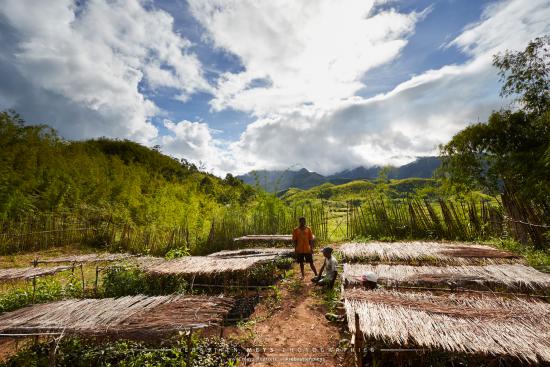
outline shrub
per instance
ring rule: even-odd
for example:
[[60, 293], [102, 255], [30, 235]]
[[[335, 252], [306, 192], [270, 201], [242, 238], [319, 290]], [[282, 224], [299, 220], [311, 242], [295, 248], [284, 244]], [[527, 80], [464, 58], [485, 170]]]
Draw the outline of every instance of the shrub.
[[204, 367], [235, 366], [239, 357], [243, 356], [243, 350], [236, 345], [219, 338], [209, 338], [201, 339], [193, 337], [190, 351], [185, 338], [181, 338], [169, 345], [157, 345], [127, 340], [122, 340], [100, 343], [94, 343], [89, 340], [72, 337], [61, 340], [58, 345], [54, 342], [35, 344], [21, 351], [0, 365], [2, 367], [28, 366], [45, 367], [51, 365], [52, 348], [56, 348], [55, 353], [55, 365], [61, 367], [119, 366], [123, 367], [152, 366], [187, 366], [189, 360], [189, 367], [196, 366]]
[[177, 293], [184, 294], [187, 287], [187, 282], [181, 277], [168, 275], [160, 277], [150, 275], [145, 273], [135, 265], [131, 264], [121, 264], [108, 267], [105, 271], [102, 283], [102, 295], [105, 297], [117, 297], [142, 294], [151, 295], [159, 295]]

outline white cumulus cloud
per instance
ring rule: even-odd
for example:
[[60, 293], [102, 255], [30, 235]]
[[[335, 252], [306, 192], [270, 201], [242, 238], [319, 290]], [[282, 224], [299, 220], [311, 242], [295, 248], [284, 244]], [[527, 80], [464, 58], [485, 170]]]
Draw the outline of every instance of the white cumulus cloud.
[[164, 127], [168, 130], [169, 134], [159, 137], [158, 142], [162, 147], [163, 152], [179, 158], [183, 158], [200, 165], [205, 169], [221, 176], [234, 168], [233, 163], [227, 152], [223, 146], [223, 142], [213, 136], [217, 131], [210, 129], [207, 123], [201, 122], [195, 122], [184, 120], [177, 122], [165, 120]]
[[10, 103], [0, 107], [18, 109], [34, 122], [45, 121], [59, 128], [66, 137], [110, 136], [131, 138], [143, 142], [156, 138], [158, 131], [149, 120], [160, 111], [143, 90], [174, 88], [179, 98], [186, 98], [193, 93], [211, 89], [202, 74], [201, 64], [190, 50], [191, 43], [174, 31], [172, 15], [154, 8], [151, 3], [134, 0], [91, 0], [84, 2], [65, 0], [0, 0], [0, 23], [2, 50], [1, 65], [0, 101], [5, 99]]
[[321, 0], [298, 1], [290, 0], [261, 1], [251, 0], [189, 0], [191, 10], [207, 31], [207, 36], [214, 46], [238, 56], [246, 70], [238, 73], [224, 73], [219, 77], [214, 98], [210, 103], [215, 111], [230, 108], [252, 113], [259, 116], [281, 112], [306, 104], [322, 105], [353, 96], [364, 85], [359, 81], [366, 71], [396, 58], [407, 43], [407, 37], [413, 33], [415, 24], [423, 15], [418, 13], [403, 14], [394, 10], [376, 11], [375, 2], [367, 0], [347, 0], [343, 1]]
[[496, 71], [491, 64], [493, 54], [506, 49], [521, 49], [533, 38], [550, 32], [550, 2], [543, 0], [524, 1], [518, 0], [507, 0], [488, 7], [479, 22], [470, 25], [447, 47], [457, 47], [471, 57], [465, 63], [458, 65], [449, 65], [436, 70], [429, 70], [402, 83], [389, 92], [370, 98], [354, 97], [329, 104], [302, 106], [261, 117], [247, 127], [240, 140], [232, 145], [233, 154], [242, 165], [242, 170], [265, 168], [286, 168], [295, 164], [323, 173], [332, 173], [339, 170], [360, 165], [387, 164], [402, 164], [412, 160], [417, 156], [437, 154], [438, 145], [446, 142], [457, 132], [471, 123], [485, 120], [491, 112], [507, 104], [498, 97], [499, 85]]

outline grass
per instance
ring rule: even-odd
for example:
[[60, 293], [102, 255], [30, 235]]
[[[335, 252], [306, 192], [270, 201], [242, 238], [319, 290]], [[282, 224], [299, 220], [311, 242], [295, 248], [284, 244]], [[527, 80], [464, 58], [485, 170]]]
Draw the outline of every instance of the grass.
[[534, 247], [522, 244], [512, 239], [490, 239], [492, 240], [482, 241], [479, 243], [499, 248], [519, 254], [526, 258], [529, 265], [550, 272], [550, 249], [544, 250], [535, 249]]
[[31, 266], [33, 259], [44, 259], [64, 256], [88, 254], [98, 252], [98, 249], [90, 246], [75, 243], [69, 245], [53, 247], [48, 249], [33, 251], [29, 251], [19, 252], [15, 254], [4, 255], [0, 256], [0, 268], [5, 268], [26, 267]]
[[252, 319], [248, 320], [238, 321], [237, 326], [242, 332], [243, 330], [244, 334], [245, 335], [240, 335], [238, 339], [238, 343], [242, 345], [250, 345], [253, 341], [255, 339], [256, 335], [254, 330], [258, 320]]
[[36, 281], [36, 286], [34, 289], [31, 283], [28, 283], [23, 286], [11, 288], [0, 295], [0, 313], [12, 311], [32, 304], [49, 302], [61, 300], [67, 298], [80, 298], [87, 294], [92, 295], [87, 292], [82, 290], [81, 278], [71, 273], [69, 276], [65, 276], [65, 280], [62, 282], [58, 279], [52, 277], [40, 278]]
[[290, 292], [295, 295], [303, 295], [304, 291], [304, 283], [301, 279], [297, 277], [294, 277], [290, 279], [286, 285]]
[[[33, 288], [32, 281], [28, 280], [21, 280], [5, 283], [0, 283], [0, 312], [5, 312], [10, 311], [35, 303], [40, 303], [61, 300], [67, 298], [96, 297], [97, 293], [95, 288], [96, 272], [96, 264], [84, 264], [82, 267], [84, 282], [84, 290], [82, 286], [82, 276], [79, 265], [74, 268], [74, 272], [70, 270], [64, 271], [54, 275], [37, 278], [33, 298]], [[76, 245], [74, 246], [66, 246], [44, 250], [34, 253], [25, 253], [17, 255], [10, 255], [0, 256], [0, 267], [5, 268], [27, 267], [31, 266], [31, 262], [36, 258], [44, 259], [53, 257], [83, 254], [93, 252], [89, 247]]]
[[340, 290], [341, 288], [340, 284], [340, 280], [337, 280], [334, 285], [334, 287], [329, 289], [322, 287], [317, 287], [314, 289], [314, 293], [321, 302], [327, 313], [332, 314], [336, 313], [340, 302], [341, 294]]

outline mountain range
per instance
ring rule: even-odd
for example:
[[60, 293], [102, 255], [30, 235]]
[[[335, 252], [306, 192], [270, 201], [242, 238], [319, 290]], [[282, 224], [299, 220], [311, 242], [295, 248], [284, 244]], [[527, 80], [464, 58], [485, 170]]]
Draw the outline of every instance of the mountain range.
[[[253, 171], [236, 177], [248, 184], [254, 185], [258, 184], [267, 191], [274, 192], [284, 191], [290, 188], [308, 189], [325, 183], [342, 184], [356, 180], [371, 180], [377, 178], [383, 167], [379, 166], [373, 166], [368, 168], [361, 166], [355, 168], [342, 171], [328, 176], [324, 176], [318, 173], [310, 171], [304, 168], [296, 171], [288, 170], [261, 170]], [[400, 179], [416, 177], [419, 178], [431, 178], [441, 163], [440, 158], [433, 156], [419, 157], [414, 161], [408, 164], [397, 167], [391, 167], [387, 173], [389, 179]]]

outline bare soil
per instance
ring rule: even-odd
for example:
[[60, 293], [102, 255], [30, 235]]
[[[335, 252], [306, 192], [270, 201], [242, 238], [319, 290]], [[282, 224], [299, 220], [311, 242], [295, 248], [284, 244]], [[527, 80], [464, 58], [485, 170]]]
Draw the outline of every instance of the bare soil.
[[[316, 288], [310, 280], [314, 275], [306, 263], [306, 275], [304, 280], [300, 280], [300, 272], [298, 264], [293, 265], [293, 274], [279, 284], [280, 294], [279, 300], [275, 301], [271, 298], [267, 297], [258, 305], [249, 322], [243, 326], [228, 331], [227, 335], [240, 341], [243, 346], [249, 346], [248, 350], [251, 354], [247, 364], [255, 367], [266, 366], [317, 366], [321, 367], [348, 366], [353, 362], [353, 355], [342, 348], [338, 349], [341, 339], [345, 337], [341, 329], [342, 325], [334, 322], [329, 322], [325, 316], [327, 309], [322, 300], [322, 291]], [[322, 264], [322, 256], [316, 254], [315, 261], [318, 271]]]

